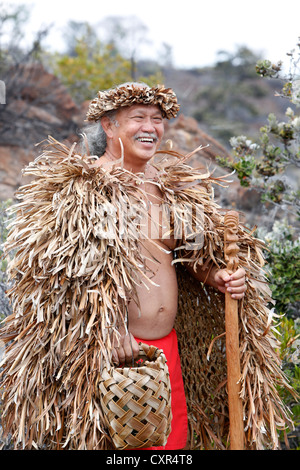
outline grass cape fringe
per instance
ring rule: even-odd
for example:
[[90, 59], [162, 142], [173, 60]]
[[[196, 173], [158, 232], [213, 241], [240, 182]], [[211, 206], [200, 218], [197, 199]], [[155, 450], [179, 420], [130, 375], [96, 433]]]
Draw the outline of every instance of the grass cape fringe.
[[[7, 293], [14, 310], [0, 330], [0, 340], [7, 344], [1, 367], [2, 425], [6, 436], [11, 435], [15, 448], [32, 449], [111, 449], [112, 445], [106, 429], [99, 398], [99, 380], [104, 366], [112, 367], [112, 344], [118, 337], [118, 325], [126, 323], [126, 305], [130, 297], [139, 303], [134, 289], [141, 282], [149, 286], [152, 274], [147, 268], [147, 257], [139, 250], [141, 222], [148, 212], [142, 187], [143, 176], [130, 173], [119, 166], [106, 169], [95, 166], [96, 157], [77, 155], [75, 147], [69, 148], [50, 137], [43, 154], [25, 169], [25, 174], [34, 176], [33, 182], [20, 188], [17, 194], [19, 201], [12, 210], [15, 215], [5, 247], [7, 254], [14, 253], [8, 267], [12, 286]], [[194, 208], [201, 206], [202, 211], [193, 211], [192, 222], [202, 236], [200, 248], [186, 250], [191, 237], [185, 231], [178, 241], [174, 262], [177, 270], [179, 289], [179, 308], [176, 322], [189, 414], [190, 448], [226, 448], [228, 444], [228, 417], [224, 331], [224, 295], [195, 281], [185, 269], [187, 258], [195, 267], [215, 265], [224, 268], [224, 213], [213, 199], [212, 184], [226, 184], [226, 180], [187, 166], [185, 159], [170, 152], [159, 156], [160, 161], [156, 165], [158, 172], [153, 184], [157, 184], [163, 195], [164, 207], [172, 207], [170, 218], [171, 236], [179, 222], [188, 224], [184, 209], [188, 203]], [[270, 297], [263, 273], [262, 242], [254, 238], [248, 229], [239, 225], [240, 265], [247, 271], [248, 283], [245, 297], [240, 306], [241, 395], [243, 402], [246, 449], [278, 448], [278, 431], [292, 425], [290, 413], [280, 398], [278, 388], [282, 387], [293, 393], [281, 369], [271, 310], [267, 307]], [[114, 209], [119, 203], [124, 207], [139, 206], [139, 217], [135, 213], [126, 227], [122, 227]]]

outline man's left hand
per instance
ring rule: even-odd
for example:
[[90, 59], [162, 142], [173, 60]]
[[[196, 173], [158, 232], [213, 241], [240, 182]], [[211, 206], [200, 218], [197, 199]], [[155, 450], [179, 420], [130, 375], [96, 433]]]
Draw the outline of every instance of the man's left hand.
[[230, 275], [225, 269], [216, 270], [214, 274], [214, 282], [216, 285], [217, 289], [223, 293], [226, 291], [230, 293], [232, 298], [239, 300], [243, 298], [245, 294], [246, 288], [246, 282], [245, 271], [243, 268], [239, 268], [237, 271]]

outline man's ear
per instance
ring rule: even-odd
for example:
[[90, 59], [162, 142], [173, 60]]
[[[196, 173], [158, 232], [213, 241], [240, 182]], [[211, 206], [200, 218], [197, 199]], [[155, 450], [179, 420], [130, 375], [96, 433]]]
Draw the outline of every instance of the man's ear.
[[100, 121], [103, 129], [106, 134], [108, 138], [112, 138], [113, 136], [112, 126], [114, 125], [112, 121], [107, 116], [103, 116]]

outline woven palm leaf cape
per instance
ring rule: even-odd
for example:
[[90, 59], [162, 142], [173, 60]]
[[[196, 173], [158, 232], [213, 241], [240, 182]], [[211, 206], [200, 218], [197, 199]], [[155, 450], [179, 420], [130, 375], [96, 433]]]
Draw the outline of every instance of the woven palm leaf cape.
[[[151, 272], [147, 271], [146, 255], [141, 255], [140, 218], [132, 217], [126, 228], [126, 236], [112, 208], [120, 202], [128, 208], [139, 204], [141, 213], [147, 210], [140, 185], [144, 180], [141, 174], [135, 175], [118, 165], [107, 169], [94, 165], [97, 157], [77, 154], [75, 146], [69, 148], [50, 137], [43, 153], [23, 171], [34, 177], [32, 182], [20, 188], [17, 194], [19, 201], [12, 210], [15, 215], [5, 247], [7, 253], [12, 253], [8, 269], [12, 285], [8, 291], [13, 310], [0, 331], [0, 339], [6, 343], [1, 375], [3, 437], [10, 437], [17, 449], [112, 449], [112, 443], [107, 431], [99, 397], [99, 384], [103, 368], [113, 368], [111, 351], [114, 338], [118, 338], [118, 326], [125, 320], [127, 298], [135, 298], [135, 287], [142, 282], [151, 282]], [[176, 322], [189, 416], [189, 449], [224, 449], [228, 447], [229, 432], [224, 331], [224, 295], [199, 283], [185, 269], [188, 237], [184, 231], [175, 251], [179, 291], [179, 304]], [[282, 387], [293, 393], [281, 369], [271, 312], [268, 307], [270, 298], [263, 271], [263, 242], [253, 237], [251, 232], [240, 224], [238, 229], [240, 266], [247, 271], [247, 290], [239, 311], [240, 319], [241, 395], [243, 403], [245, 446], [250, 449], [278, 448], [278, 430], [292, 426], [290, 414], [279, 396], [278, 388]], [[223, 179], [189, 166], [185, 158], [170, 154], [158, 163], [155, 181], [162, 193], [165, 207], [172, 207], [170, 227], [173, 232], [178, 221], [184, 222], [186, 204], [202, 206], [201, 221], [192, 221], [201, 224], [202, 242], [200, 248], [188, 252], [189, 259], [195, 266], [217, 265], [224, 268], [224, 213], [213, 198], [213, 184], [225, 184]], [[113, 236], [105, 236], [102, 231], [113, 230]]]

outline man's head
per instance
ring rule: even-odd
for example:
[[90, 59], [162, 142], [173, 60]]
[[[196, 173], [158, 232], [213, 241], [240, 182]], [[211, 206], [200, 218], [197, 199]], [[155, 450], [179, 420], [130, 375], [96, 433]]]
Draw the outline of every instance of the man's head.
[[129, 107], [123, 107], [117, 110], [114, 119], [104, 115], [101, 119], [101, 124], [106, 134], [107, 140], [107, 147], [106, 152], [108, 152], [114, 157], [120, 156], [120, 140], [124, 148], [124, 162], [128, 168], [140, 167], [145, 165], [154, 155], [160, 146], [164, 132], [164, 124], [162, 114], [160, 108], [156, 105], [135, 104]]
[[160, 85], [152, 88], [143, 83], [126, 83], [107, 91], [99, 92], [97, 96], [90, 104], [86, 120], [95, 122], [96, 129], [92, 127], [88, 131], [90, 139], [89, 145], [92, 152], [101, 156], [107, 150], [113, 155], [120, 155], [120, 138], [124, 147], [126, 161], [139, 162], [147, 161], [154, 155], [162, 140], [164, 129], [163, 119], [175, 117], [179, 109], [175, 92]]

